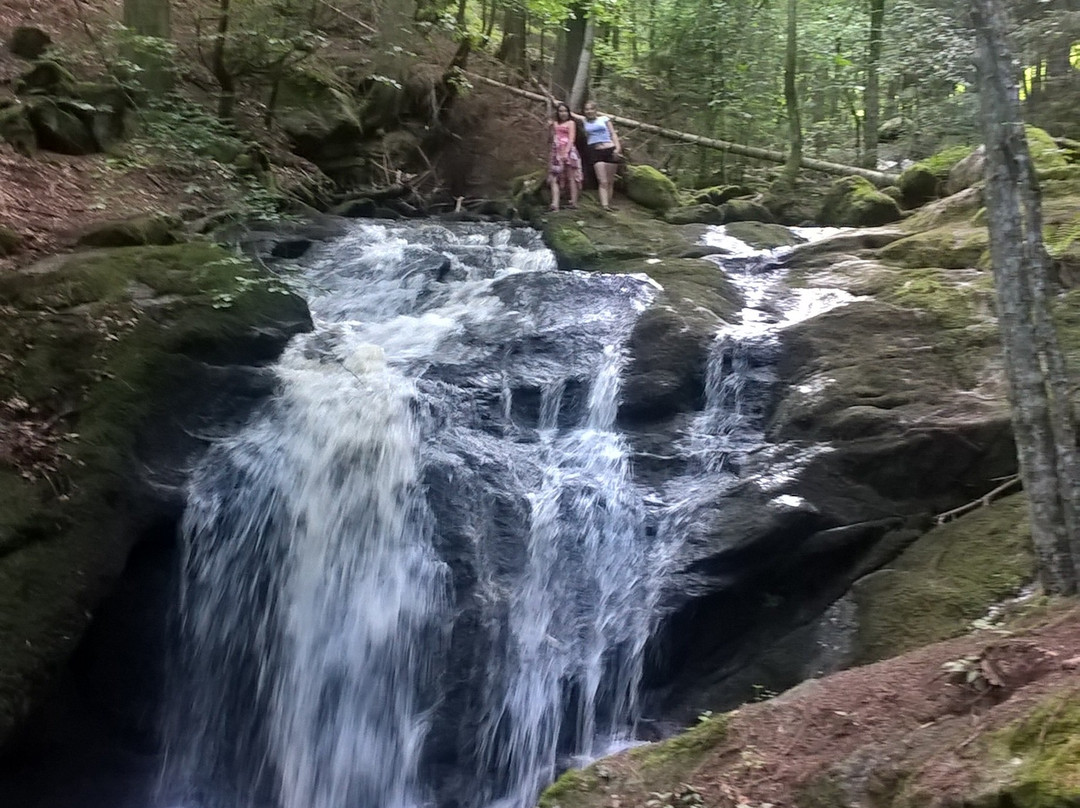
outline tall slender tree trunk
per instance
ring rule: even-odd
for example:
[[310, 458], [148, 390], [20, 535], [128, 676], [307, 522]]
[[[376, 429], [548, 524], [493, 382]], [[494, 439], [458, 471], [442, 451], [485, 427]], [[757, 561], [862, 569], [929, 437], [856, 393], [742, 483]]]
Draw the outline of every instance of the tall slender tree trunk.
[[571, 91], [569, 104], [571, 109], [575, 111], [580, 111], [585, 100], [587, 91], [589, 73], [592, 57], [592, 49], [596, 31], [596, 26], [593, 18], [589, 17], [586, 24], [580, 56]]
[[218, 117], [222, 120], [230, 122], [233, 118], [235, 99], [235, 79], [228, 67], [225, 57], [230, 23], [231, 6], [231, 0], [219, 0], [219, 16], [214, 44], [212, 51], [211, 64], [212, 71], [219, 86]]
[[879, 90], [879, 75], [878, 71], [882, 50], [883, 27], [885, 12], [885, 0], [870, 0], [870, 24], [866, 68], [866, 85], [864, 93], [864, 108], [865, 112], [863, 165], [869, 168], [875, 168], [877, 163], [877, 153], [880, 103]]
[[789, 155], [784, 170], [786, 180], [793, 184], [802, 159], [802, 133], [796, 85], [797, 49], [797, 0], [787, 0], [787, 28], [784, 75], [784, 96], [789, 125]]
[[1032, 535], [1043, 584], [1052, 593], [1075, 594], [1080, 573], [1080, 461], [1076, 446], [1077, 433], [1068, 373], [1047, 306], [1049, 262], [1042, 240], [1041, 206], [1020, 112], [1015, 66], [1005, 38], [1007, 23], [1001, 0], [972, 0], [972, 13], [977, 32], [981, 114], [987, 153], [987, 213], [999, 317], [1021, 477], [1030, 503]]
[[527, 25], [526, 12], [523, 6], [514, 1], [504, 9], [503, 38], [496, 56], [509, 65], [525, 72], [526, 66], [526, 35]]
[[[152, 37], [162, 40], [163, 46], [171, 37], [170, 0], [124, 0], [123, 9], [123, 24], [140, 37]], [[149, 48], [136, 44], [127, 47], [129, 59], [142, 69], [137, 81], [146, 89], [154, 93], [164, 93], [171, 89], [173, 82], [173, 74], [171, 61], [166, 55], [165, 48]]]

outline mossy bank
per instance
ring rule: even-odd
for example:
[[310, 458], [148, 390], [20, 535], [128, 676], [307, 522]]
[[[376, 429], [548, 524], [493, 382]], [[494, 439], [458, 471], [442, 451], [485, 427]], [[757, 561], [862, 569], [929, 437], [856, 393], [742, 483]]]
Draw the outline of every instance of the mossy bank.
[[252, 368], [275, 357], [291, 333], [311, 327], [305, 303], [244, 259], [208, 242], [160, 247], [138, 247], [88, 252], [54, 258], [0, 279], [0, 302], [6, 326], [0, 336], [0, 391], [4, 451], [0, 458], [0, 701], [0, 744], [10, 734], [78, 641], [98, 601], [119, 572], [144, 523], [161, 516], [141, 476], [149, 468], [175, 480], [195, 443], [183, 430], [207, 400], [237, 392], [248, 407], [272, 387], [271, 381], [235, 383], [229, 369]]

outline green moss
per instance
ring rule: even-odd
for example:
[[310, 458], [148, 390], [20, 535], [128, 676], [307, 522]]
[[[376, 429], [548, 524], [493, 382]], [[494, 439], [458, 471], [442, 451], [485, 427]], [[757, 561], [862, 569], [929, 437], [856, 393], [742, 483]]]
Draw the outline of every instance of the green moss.
[[880, 250], [880, 256], [885, 260], [905, 267], [925, 268], [961, 269], [978, 266], [988, 248], [989, 238], [985, 228], [972, 226], [963, 227], [952, 224], [913, 234], [890, 244]]
[[1068, 167], [1065, 151], [1058, 146], [1046, 131], [1032, 126], [1026, 126], [1025, 130], [1028, 147], [1033, 164], [1037, 171], [1046, 171]]
[[51, 468], [34, 476], [21, 468], [0, 464], [0, 642], [0, 742], [29, 705], [29, 699], [73, 648], [105, 584], [120, 570], [128, 549], [117, 526], [124, 517], [115, 506], [129, 486], [135, 444], [145, 425], [165, 412], [174, 393], [189, 384], [193, 357], [234, 361], [254, 351], [266, 327], [303, 322], [307, 312], [301, 300], [278, 291], [249, 262], [211, 244], [195, 243], [164, 247], [128, 248], [70, 255], [27, 272], [0, 276], [0, 305], [11, 308], [0, 336], [0, 401], [16, 394], [34, 407], [41, 420], [53, 420], [68, 437], [59, 447], [67, 454], [54, 456]]
[[969, 631], [971, 622], [984, 614], [989, 606], [1006, 598], [1035, 577], [1025, 496], [1018, 494], [997, 501], [949, 523], [934, 528], [906, 549], [893, 564], [858, 581], [851, 592], [858, 611], [855, 663], [864, 664]]
[[624, 179], [626, 195], [635, 202], [649, 209], [662, 212], [674, 207], [678, 204], [678, 196], [676, 187], [672, 181], [652, 166], [644, 165], [631, 165], [626, 168]]
[[893, 283], [881, 290], [878, 296], [882, 300], [907, 308], [919, 309], [933, 314], [944, 328], [961, 328], [971, 325], [980, 319], [980, 312], [988, 310], [992, 291], [992, 279], [989, 274], [984, 274], [974, 283], [961, 281], [950, 276], [948, 271], [929, 269], [917, 269], [895, 273]]
[[1074, 289], [1054, 300], [1052, 311], [1062, 348], [1066, 352], [1073, 367], [1080, 361], [1080, 289]]
[[545, 239], [549, 247], [556, 255], [560, 267], [579, 269], [591, 264], [599, 256], [599, 252], [592, 242], [584, 232], [576, 226], [554, 223], [545, 230]]
[[835, 182], [829, 189], [824, 199], [819, 219], [823, 225], [862, 227], [878, 226], [896, 221], [901, 217], [896, 201], [876, 190], [869, 181], [861, 177], [852, 176], [843, 178]]
[[1000, 762], [999, 772], [1009, 772], [1007, 785], [1001, 789], [999, 804], [1021, 806], [1028, 808], [1065, 808], [1076, 805], [1076, 797], [1080, 790], [1080, 698], [1074, 693], [1051, 698], [1022, 720], [995, 734], [991, 748]]
[[632, 749], [629, 754], [645, 773], [654, 777], [665, 774], [677, 781], [687, 779], [687, 775], [700, 761], [703, 756], [725, 741], [730, 721], [730, 714], [702, 718], [697, 724], [682, 733], [662, 742], [649, 744]]
[[596, 764], [582, 769], [572, 769], [565, 772], [550, 786], [540, 796], [538, 802], [539, 808], [571, 808], [587, 798], [600, 785], [600, 779], [597, 775]]
[[973, 152], [972, 146], [962, 145], [949, 147], [915, 164], [942, 181], [946, 180], [949, 173], [954, 166]]

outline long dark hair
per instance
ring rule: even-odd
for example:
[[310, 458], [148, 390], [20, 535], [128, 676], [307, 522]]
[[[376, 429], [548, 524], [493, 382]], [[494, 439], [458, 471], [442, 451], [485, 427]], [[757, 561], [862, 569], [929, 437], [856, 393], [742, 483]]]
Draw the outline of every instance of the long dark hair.
[[565, 102], [557, 102], [554, 107], [553, 112], [553, 120], [556, 122], [561, 122], [559, 115], [560, 108], [565, 108], [567, 112], [567, 120], [572, 120], [572, 114], [569, 105]]

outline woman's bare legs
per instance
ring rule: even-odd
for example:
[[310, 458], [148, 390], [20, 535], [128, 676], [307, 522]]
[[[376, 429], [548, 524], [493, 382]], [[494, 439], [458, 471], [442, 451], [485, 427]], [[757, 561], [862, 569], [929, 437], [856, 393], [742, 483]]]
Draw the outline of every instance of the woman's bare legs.
[[613, 189], [615, 172], [617, 168], [615, 164], [607, 163], [595, 163], [594, 169], [597, 176], [599, 197], [601, 206], [606, 209], [610, 207], [613, 194]]
[[570, 191], [570, 207], [576, 207], [578, 202], [580, 189], [580, 183], [571, 177], [569, 181]]
[[550, 206], [552, 211], [559, 211], [561, 192], [559, 181], [557, 177], [551, 176], [549, 179], [549, 185], [551, 197], [551, 202]]

